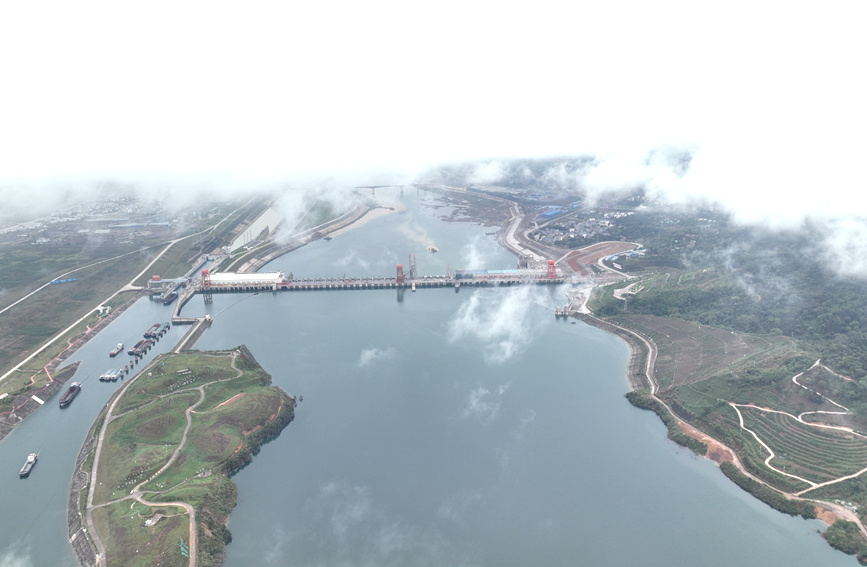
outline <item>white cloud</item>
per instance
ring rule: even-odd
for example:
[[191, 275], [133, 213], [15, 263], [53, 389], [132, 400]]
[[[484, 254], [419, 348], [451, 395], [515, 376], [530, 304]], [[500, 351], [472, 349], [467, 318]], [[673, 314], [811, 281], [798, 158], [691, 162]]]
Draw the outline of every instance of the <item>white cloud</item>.
[[438, 517], [451, 521], [462, 527], [467, 526], [467, 516], [483, 499], [483, 495], [481, 491], [477, 490], [468, 490], [451, 495], [443, 502], [439, 506], [437, 512]]
[[522, 286], [506, 290], [477, 290], [463, 303], [447, 325], [447, 338], [452, 342], [467, 340], [477, 343], [486, 361], [495, 364], [502, 364], [515, 357], [531, 343], [536, 327], [530, 314], [532, 309], [537, 309], [532, 298], [538, 291], [532, 286]]
[[467, 180], [471, 183], [494, 183], [501, 180], [507, 172], [507, 167], [502, 161], [494, 160], [477, 165]]
[[349, 532], [365, 521], [372, 511], [372, 501], [368, 488], [357, 486], [351, 486], [346, 483], [329, 482], [320, 487], [320, 498], [326, 506], [327, 511], [330, 515], [330, 527], [340, 542], [346, 542]]
[[[0, 133], [0, 200], [7, 204], [64, 187], [80, 192], [93, 180], [133, 181], [181, 199], [200, 190], [238, 192], [324, 178], [408, 180], [425, 167], [457, 160], [483, 159], [474, 177], [494, 181], [504, 170], [505, 158], [588, 154], [598, 157], [597, 168], [587, 173], [589, 186], [601, 189], [643, 183], [675, 200], [697, 197], [726, 204], [744, 221], [792, 226], [808, 214], [823, 218], [867, 211], [862, 162], [867, 148], [867, 87], [858, 72], [867, 41], [860, 28], [862, 4], [847, 0], [820, 6], [729, 2], [723, 10], [678, 0], [624, 4], [536, 2], [531, 8], [483, 0], [469, 4], [446, 0], [435, 7], [381, 0], [360, 4], [260, 2], [243, 8], [227, 2], [151, 2], [145, 7], [106, 1], [6, 3], [0, 9], [0, 70], [5, 84]], [[679, 179], [643, 159], [654, 147], [694, 147], [693, 167]]]
[[498, 418], [503, 395], [508, 389], [511, 384], [507, 383], [498, 387], [496, 390], [492, 391], [480, 386], [474, 389], [468, 394], [462, 414], [463, 418], [473, 418], [483, 425], [487, 425]]
[[309, 503], [306, 511], [309, 516], [306, 532], [297, 535], [318, 546], [315, 564], [352, 565], [376, 567], [414, 565], [426, 566], [451, 565], [477, 565], [472, 549], [460, 548], [445, 537], [433, 523], [409, 521], [376, 500], [368, 487], [351, 484], [345, 481], [325, 482]]
[[524, 414], [520, 419], [518, 428], [516, 434], [516, 439], [522, 439], [525, 431], [534, 423], [536, 416], [535, 410], [527, 409]]
[[390, 359], [394, 357], [396, 351], [392, 348], [379, 349], [372, 347], [362, 349], [358, 364], [361, 367], [365, 367], [377, 361]]
[[0, 557], [0, 567], [33, 567], [33, 562], [28, 554], [21, 554], [16, 549], [4, 551]]
[[475, 236], [461, 248], [462, 266], [468, 270], [474, 270], [485, 269], [493, 265], [492, 258], [501, 250], [500, 246], [495, 239], [480, 234]]

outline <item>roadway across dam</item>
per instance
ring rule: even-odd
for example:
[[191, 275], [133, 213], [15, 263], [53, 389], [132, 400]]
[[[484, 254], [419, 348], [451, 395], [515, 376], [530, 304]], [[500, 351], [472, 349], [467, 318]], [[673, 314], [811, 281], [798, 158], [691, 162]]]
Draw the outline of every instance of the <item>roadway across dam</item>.
[[197, 293], [203, 295], [205, 302], [210, 302], [214, 293], [245, 293], [267, 291], [361, 290], [366, 289], [408, 289], [415, 291], [421, 288], [444, 287], [484, 287], [526, 285], [551, 285], [564, 283], [565, 278], [550, 261], [547, 269], [488, 270], [453, 270], [449, 267], [447, 275], [418, 276], [411, 262], [409, 273], [404, 273], [402, 265], [398, 265], [394, 276], [384, 277], [293, 278], [291, 273], [287, 278], [280, 272], [258, 274], [210, 273], [203, 269], [202, 277], [184, 291], [176, 304], [172, 319], [173, 324], [192, 324], [199, 320], [195, 317], [184, 317], [180, 315], [181, 308]]

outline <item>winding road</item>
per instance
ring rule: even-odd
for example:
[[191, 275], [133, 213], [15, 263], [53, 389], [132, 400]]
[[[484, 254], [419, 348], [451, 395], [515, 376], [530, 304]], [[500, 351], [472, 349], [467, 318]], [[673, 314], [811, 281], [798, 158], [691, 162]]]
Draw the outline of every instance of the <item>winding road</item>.
[[[114, 504], [125, 500], [132, 499], [150, 507], [171, 506], [182, 507], [189, 516], [189, 549], [190, 567], [196, 567], [197, 533], [195, 508], [188, 503], [179, 501], [163, 502], [153, 502], [144, 499], [141, 487], [156, 478], [173, 464], [184, 447], [192, 424], [192, 414], [197, 406], [205, 400], [204, 388], [211, 384], [235, 379], [244, 373], [235, 365], [237, 352], [233, 352], [230, 365], [238, 373], [234, 377], [211, 381], [192, 388], [187, 388], [158, 396], [157, 399], [190, 391], [198, 391], [200, 395], [198, 400], [185, 409], [186, 424], [179, 444], [165, 465], [147, 479], [137, 484], [130, 492], [128, 496], [96, 505], [93, 504], [94, 489], [88, 490], [86, 517], [89, 532], [97, 548], [98, 558], [105, 562], [106, 551], [93, 522], [92, 513], [94, 509]], [[97, 475], [105, 434], [109, 424], [129, 412], [113, 415], [117, 403], [137, 377], [144, 375], [143, 371], [126, 383], [106, 410], [104, 422], [99, 434], [94, 454], [90, 477], [91, 488], [97, 481]], [[154, 366], [155, 361], [144, 370]]]

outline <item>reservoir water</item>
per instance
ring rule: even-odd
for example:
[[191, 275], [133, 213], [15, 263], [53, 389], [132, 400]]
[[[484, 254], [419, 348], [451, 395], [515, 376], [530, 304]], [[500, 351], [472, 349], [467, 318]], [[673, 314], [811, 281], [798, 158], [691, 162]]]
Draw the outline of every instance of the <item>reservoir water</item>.
[[[656, 415], [633, 408], [625, 401], [627, 347], [613, 336], [583, 324], [555, 319], [550, 309], [563, 302], [563, 288], [525, 287], [502, 289], [424, 289], [416, 293], [379, 290], [215, 295], [209, 306], [196, 296], [183, 314], [211, 314], [215, 320], [196, 345], [200, 349], [228, 348], [244, 342], [285, 391], [304, 396], [293, 423], [234, 477], [240, 498], [229, 523], [233, 535], [224, 565], [332, 566], [525, 565], [729, 565], [855, 566], [857, 561], [829, 548], [816, 531], [825, 525], [779, 514], [738, 489], [712, 464], [671, 443]], [[75, 565], [66, 537], [66, 495], [74, 460], [86, 433], [113, 387], [90, 379], [69, 409], [60, 411], [54, 398], [0, 444], [0, 499], [0, 567]], [[516, 259], [495, 245], [489, 227], [440, 220], [451, 211], [431, 196], [407, 190], [403, 196], [377, 189], [377, 198], [391, 197], [404, 207], [327, 241], [317, 241], [264, 267], [294, 273], [296, 277], [389, 274], [415, 252], [420, 275], [442, 274], [448, 263], [456, 268], [510, 268]], [[127, 342], [168, 313], [161, 304], [140, 301], [77, 353], [83, 365], [77, 378], [98, 375], [110, 365], [106, 353], [117, 341]], [[28, 453], [38, 449], [41, 458], [30, 479], [19, 480], [16, 473]], [[184, 329], [175, 327], [159, 348], [169, 348]]]

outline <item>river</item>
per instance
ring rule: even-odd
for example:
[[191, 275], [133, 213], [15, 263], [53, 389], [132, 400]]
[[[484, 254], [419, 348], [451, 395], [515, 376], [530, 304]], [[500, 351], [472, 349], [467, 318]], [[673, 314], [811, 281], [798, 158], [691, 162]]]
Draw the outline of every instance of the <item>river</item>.
[[[240, 500], [232, 515], [226, 566], [401, 565], [720, 565], [854, 566], [857, 561], [831, 549], [817, 533], [825, 524], [781, 515], [738, 489], [711, 463], [671, 443], [658, 417], [625, 402], [627, 347], [613, 336], [583, 324], [554, 318], [550, 309], [563, 302], [563, 288], [525, 287], [504, 289], [370, 290], [216, 295], [209, 306], [196, 296], [185, 308], [184, 315], [211, 314], [215, 321], [198, 342], [199, 349], [227, 348], [244, 342], [285, 391], [304, 396], [293, 423], [235, 476]], [[2, 512], [0, 519], [0, 567], [75, 565], [65, 534], [66, 496], [74, 459], [90, 425], [115, 386], [90, 379], [73, 405], [61, 412], [54, 398], [0, 444]], [[450, 211], [424, 192], [377, 190], [377, 199], [393, 198], [399, 209], [326, 241], [316, 241], [269, 264], [263, 270], [293, 272], [296, 277], [386, 275], [415, 252], [420, 275], [442, 274], [448, 264], [456, 268], [514, 268], [515, 258], [495, 245], [490, 227], [441, 221]], [[106, 353], [117, 341], [128, 342], [169, 311], [159, 304], [141, 300], [72, 357], [83, 361], [79, 377], [97, 375], [110, 365]], [[41, 458], [31, 478], [19, 481], [16, 474], [28, 452], [39, 449]], [[159, 348], [168, 348], [184, 329], [175, 327]]]

